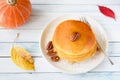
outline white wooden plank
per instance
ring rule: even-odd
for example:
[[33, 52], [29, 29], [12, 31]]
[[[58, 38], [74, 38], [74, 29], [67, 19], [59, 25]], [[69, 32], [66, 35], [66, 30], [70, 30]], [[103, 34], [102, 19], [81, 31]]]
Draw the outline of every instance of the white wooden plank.
[[20, 68], [15, 65], [10, 58], [0, 58], [0, 64], [1, 62], [0, 67], [0, 73], [9, 73], [13, 72], [11, 73], [15, 72], [19, 72], [17, 73], [22, 72], [53, 72], [58, 71], [56, 72], [60, 71], [58, 70], [49, 64], [47, 63], [46, 62], [43, 58], [35, 58], [35, 71], [27, 71]]
[[[120, 41], [120, 37], [116, 35], [120, 34], [120, 32], [118, 30], [120, 29], [119, 24], [120, 26], [120, 14], [119, 16], [120, 11], [118, 10], [120, 7], [120, 6], [111, 6], [111, 8], [115, 9], [115, 11], [117, 14], [117, 21], [115, 21], [112, 19], [108, 18], [104, 16], [100, 13], [99, 12], [97, 8], [98, 7], [93, 6], [85, 7], [85, 5], [75, 5], [71, 6], [71, 5], [66, 6], [68, 8], [64, 8], [65, 6], [61, 5], [57, 5], [57, 9], [56, 6], [52, 5], [42, 5], [40, 6], [34, 6], [33, 12], [32, 16], [33, 15], [28, 23], [27, 23], [22, 27], [17, 29], [11, 30], [1, 29], [0, 32], [0, 37], [3, 37], [3, 38], [0, 39], [0, 42], [12, 42], [14, 38], [16, 33], [19, 32], [21, 33], [21, 36], [19, 41], [23, 42], [26, 41], [39, 41], [39, 37], [41, 32], [41, 28], [42, 30], [46, 24], [52, 19], [56, 18], [56, 17], [64, 14], [65, 13], [61, 14], [58, 14], [60, 13], [54, 14], [56, 13], [52, 14], [53, 13], [49, 14], [50, 13], [46, 14], [42, 13], [43, 12], [47, 12], [45, 11], [50, 10], [53, 12], [59, 12], [60, 9], [60, 12], [63, 12], [67, 10], [67, 12], [72, 12], [73, 14], [75, 10], [75, 14], [78, 11], [77, 15], [78, 14], [82, 13], [83, 14], [87, 14], [96, 20], [101, 24], [102, 24], [102, 25], [106, 32], [108, 36], [109, 41]], [[86, 11], [90, 11], [93, 13], [84, 12]], [[80, 11], [79, 12], [79, 7], [80, 9], [82, 6], [82, 10], [81, 8]], [[33, 36], [35, 37], [30, 37]], [[51, 11], [47, 11], [49, 12]], [[26, 29], [28, 30], [25, 30]], [[35, 30], [32, 30], [33, 29]], [[4, 34], [4, 37], [3, 36]]]
[[104, 24], [109, 24], [108, 26], [112, 24], [112, 25], [119, 26], [120, 22], [120, 10], [119, 12], [120, 5], [104, 5], [107, 6], [113, 10], [114, 10], [114, 11], [116, 15], [116, 21], [114, 21], [114, 20], [107, 17], [106, 17], [99, 12], [97, 5], [86, 5], [88, 6], [84, 5], [33, 5], [33, 7], [32, 16], [31, 16], [29, 21], [20, 28], [17, 29], [40, 29], [46, 25], [50, 20], [55, 18], [56, 17], [70, 13], [75, 14], [75, 13], [78, 14], [82, 14], [90, 16], [99, 22], [99, 23]]
[[20, 38], [19, 36], [18, 43], [19, 41], [22, 42], [36, 42], [37, 41], [38, 42], [40, 40], [41, 30], [0, 30], [0, 37], [3, 37], [1, 38], [0, 38], [0, 42], [13, 42], [14, 39], [17, 33], [20, 33]]
[[[41, 33], [41, 29], [39, 30], [0, 30], [0, 37], [3, 37], [1, 38], [0, 38], [0, 42], [13, 42], [14, 39], [17, 33], [20, 33], [20, 36], [18, 42], [38, 42], [40, 39]], [[114, 27], [110, 29], [108, 27], [103, 29], [105, 29], [109, 42], [110, 41], [120, 41], [120, 36], [118, 36], [120, 33], [119, 29], [120, 27], [118, 27], [114, 28]]]
[[42, 80], [40, 79], [45, 80], [49, 80], [47, 79], [52, 80], [98, 80], [99, 77], [99, 80], [119, 80], [120, 76], [120, 73], [114, 73], [116, 72], [112, 73], [89, 73], [77, 75], [70, 75], [58, 73], [45, 73], [31, 74], [0, 74], [0, 80], [11, 80], [15, 79], [20, 80], [40, 80], [38, 79]]
[[[0, 73], [13, 73], [28, 72], [34, 72], [32, 73], [37, 72], [60, 72], [58, 69], [52, 66], [42, 58], [35, 58], [35, 71], [29, 71], [23, 70], [15, 65], [11, 60], [10, 58], [0, 58], [0, 64], [1, 62], [0, 67]], [[108, 60], [105, 59], [105, 61], [102, 61], [104, 62], [97, 67], [91, 71], [89, 72], [108, 72], [112, 71], [113, 73], [113, 71], [120, 72], [120, 59], [119, 61], [120, 57], [111, 57], [111, 58], [113, 61], [115, 65], [111, 65]]]
[[[111, 21], [108, 23], [112, 23], [110, 22], [115, 20], [113, 20], [108, 18], [102, 15], [99, 10], [97, 5], [86, 5], [88, 6], [84, 5], [33, 5], [33, 10], [32, 15], [42, 15], [46, 13], [63, 13], [61, 14], [68, 13], [73, 13], [84, 14], [97, 17], [98, 15], [98, 19], [100, 19], [104, 21], [104, 20], [107, 21]], [[119, 12], [120, 5], [104, 5], [102, 6], [106, 6], [110, 8], [115, 12], [116, 16], [116, 19], [119, 23], [120, 19], [120, 16], [119, 18], [120, 14], [120, 10]], [[49, 14], [47, 15], [52, 16], [52, 14]], [[55, 14], [53, 14], [53, 15], [57, 15]]]
[[[32, 15], [37, 15], [35, 14], [40, 15], [41, 15], [41, 13], [45, 12], [49, 12], [50, 14], [50, 12], [54, 13], [52, 12], [57, 13], [73, 13], [84, 12], [88, 13], [89, 11], [89, 13], [94, 12], [92, 13], [97, 12], [99, 12], [98, 5], [100, 4], [96, 5], [89, 5], [91, 4], [87, 5], [78, 5], [74, 4], [76, 5], [72, 4], [74, 5], [32, 5]], [[119, 3], [118, 5], [102, 5], [100, 6], [105, 6], [110, 8], [111, 9], [115, 12], [120, 12], [118, 9], [120, 8], [120, 7]]]
[[[37, 56], [41, 57], [40, 49], [39, 46], [39, 42], [30, 42], [26, 43], [16, 43], [18, 47], [19, 46], [25, 49], [33, 56]], [[10, 50], [12, 46], [13, 43], [0, 43], [0, 54], [1, 52], [0, 57], [10, 57]]]
[[31, 0], [32, 4], [120, 4], [119, 0], [51, 0], [53, 1], [49, 0]]
[[[31, 55], [33, 56], [37, 56], [38, 57], [39, 56], [40, 58], [42, 53], [40, 52], [39, 43], [40, 42], [30, 42], [26, 43], [28, 42], [24, 42], [22, 43], [17, 43], [17, 45], [25, 49], [30, 52]], [[0, 57], [10, 57], [10, 50], [13, 43], [0, 43]], [[108, 52], [109, 56], [120, 56], [120, 43], [113, 43], [109, 42], [109, 47]]]
[[[71, 13], [41, 13], [41, 15], [35, 15], [31, 16], [30, 20], [25, 24], [24, 25], [20, 27], [15, 29], [16, 30], [35, 30], [42, 29], [52, 20], [60, 16], [66, 15]], [[84, 13], [78, 13], [76, 14], [87, 15], [91, 17], [101, 24], [103, 27], [110, 29], [114, 29], [115, 28], [119, 29], [120, 27], [119, 28], [120, 22], [120, 18], [119, 20], [120, 16], [118, 16], [117, 21], [115, 21], [112, 19], [104, 16], [100, 14], [99, 16], [99, 13], [88, 13], [82, 12]], [[4, 28], [0, 28], [0, 30], [4, 30]]]

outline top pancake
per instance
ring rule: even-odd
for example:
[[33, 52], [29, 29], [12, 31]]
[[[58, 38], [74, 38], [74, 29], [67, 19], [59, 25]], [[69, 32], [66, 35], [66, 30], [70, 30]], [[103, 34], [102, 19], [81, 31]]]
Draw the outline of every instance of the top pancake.
[[[63, 22], [58, 25], [54, 33], [53, 38], [53, 45], [59, 50], [67, 54], [72, 55], [82, 55], [87, 53], [91, 51], [90, 50], [94, 48], [96, 44], [96, 39], [93, 32], [92, 31], [90, 27], [90, 26], [85, 23], [81, 21], [73, 20], [67, 20]], [[71, 35], [75, 32], [77, 32], [81, 35], [80, 36], [76, 41], [72, 42], [70, 39]]]

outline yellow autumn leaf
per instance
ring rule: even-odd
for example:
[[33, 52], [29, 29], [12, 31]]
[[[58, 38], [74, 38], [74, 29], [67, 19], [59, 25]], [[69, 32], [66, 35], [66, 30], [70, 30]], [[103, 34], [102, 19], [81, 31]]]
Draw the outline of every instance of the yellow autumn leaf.
[[29, 53], [29, 52], [22, 48], [17, 46], [13, 46], [11, 50], [11, 56], [12, 60], [15, 64], [23, 69], [28, 70], [34, 70], [34, 62], [30, 54]]

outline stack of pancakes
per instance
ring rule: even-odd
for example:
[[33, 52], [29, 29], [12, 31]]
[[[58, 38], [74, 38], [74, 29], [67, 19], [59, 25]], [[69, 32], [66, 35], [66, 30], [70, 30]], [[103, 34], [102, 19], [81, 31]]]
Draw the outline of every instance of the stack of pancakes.
[[[90, 26], [85, 23], [81, 21], [73, 20], [67, 20], [63, 22], [58, 25], [54, 33], [52, 41], [54, 48], [57, 52], [58, 56], [62, 59], [64, 59], [70, 62], [79, 62], [89, 58], [90, 57], [95, 54], [97, 47], [96, 39], [94, 34], [90, 27]], [[78, 39], [74, 41], [71, 41], [70, 39], [71, 35], [75, 32], [79, 33], [79, 35], [80, 35]]]

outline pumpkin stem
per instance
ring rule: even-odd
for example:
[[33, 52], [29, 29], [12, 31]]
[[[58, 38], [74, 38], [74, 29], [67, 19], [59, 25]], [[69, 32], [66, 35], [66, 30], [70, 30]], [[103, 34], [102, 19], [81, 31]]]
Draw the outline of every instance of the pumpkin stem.
[[7, 0], [7, 2], [8, 4], [13, 6], [14, 5], [16, 4], [17, 0]]

